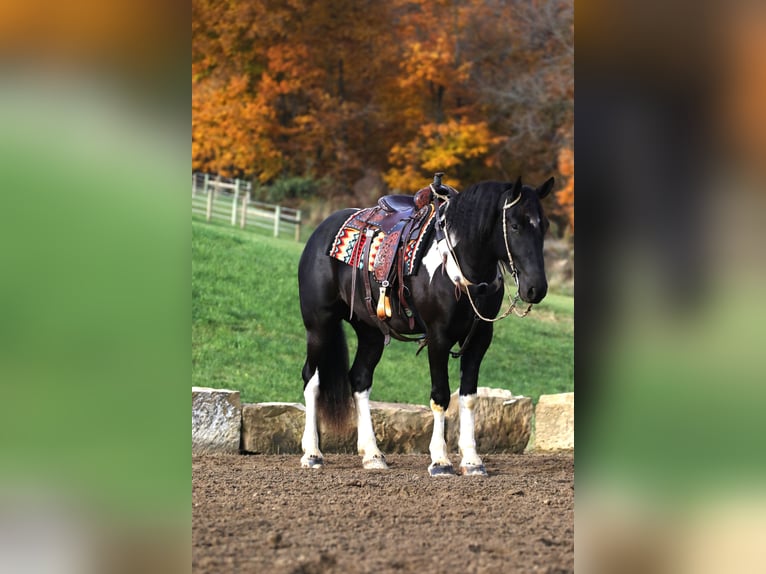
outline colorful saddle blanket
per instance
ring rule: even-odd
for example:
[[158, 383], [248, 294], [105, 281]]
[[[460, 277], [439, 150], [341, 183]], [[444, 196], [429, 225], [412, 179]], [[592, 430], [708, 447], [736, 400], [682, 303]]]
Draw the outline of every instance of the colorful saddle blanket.
[[[430, 234], [434, 226], [435, 205], [431, 202], [396, 222], [388, 221], [386, 211], [379, 206], [360, 210], [351, 215], [340, 228], [329, 248], [328, 255], [349, 265], [362, 269], [366, 266], [368, 271], [375, 274], [375, 279], [379, 282], [388, 279], [400, 242], [403, 242], [403, 275], [408, 276], [416, 273], [427, 245]], [[371, 241], [367, 261], [362, 261], [367, 241]]]

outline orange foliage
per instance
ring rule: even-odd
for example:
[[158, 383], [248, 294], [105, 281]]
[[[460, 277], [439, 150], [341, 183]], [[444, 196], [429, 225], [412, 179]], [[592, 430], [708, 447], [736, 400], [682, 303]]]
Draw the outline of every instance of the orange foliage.
[[406, 190], [429, 178], [435, 172], [444, 171], [448, 174], [449, 184], [457, 187], [463, 183], [461, 175], [467, 171], [472, 162], [486, 159], [491, 147], [499, 142], [500, 138], [492, 135], [485, 122], [471, 123], [466, 120], [450, 120], [442, 124], [426, 124], [420, 129], [416, 138], [404, 145], [393, 145], [389, 159], [393, 167], [383, 176], [389, 186], [396, 189]]
[[207, 82], [192, 92], [192, 166], [194, 170], [211, 172], [230, 177], [255, 173], [264, 182], [278, 173], [282, 163], [281, 154], [274, 147], [262, 128], [267, 124], [270, 111], [264, 107], [247, 92], [247, 77], [233, 76], [225, 84], [217, 85], [213, 82]]
[[[192, 0], [192, 169], [250, 178], [266, 183], [284, 175], [308, 176], [330, 182], [322, 194], [350, 193], [354, 183], [367, 171], [381, 173], [390, 187], [414, 191], [436, 171], [445, 171], [448, 183], [457, 186], [483, 179], [514, 179], [521, 174], [525, 181], [541, 181], [553, 174], [566, 185], [558, 194], [560, 210], [553, 215], [573, 225], [573, 165], [571, 158], [573, 115], [572, 0], [461, 0], [393, 0], [386, 2], [283, 0]], [[552, 160], [558, 157], [558, 173], [550, 173]]]
[[559, 204], [567, 216], [571, 233], [574, 233], [574, 158], [573, 151], [569, 148], [562, 148], [559, 153], [558, 158], [558, 167], [559, 173], [563, 176], [565, 183], [564, 187], [555, 194]]

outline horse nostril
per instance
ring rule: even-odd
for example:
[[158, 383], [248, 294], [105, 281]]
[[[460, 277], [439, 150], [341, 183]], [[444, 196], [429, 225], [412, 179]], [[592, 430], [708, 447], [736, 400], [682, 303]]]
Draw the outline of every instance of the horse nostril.
[[526, 296], [527, 301], [530, 301], [535, 299], [536, 291], [535, 287], [530, 287], [527, 292], [527, 298]]

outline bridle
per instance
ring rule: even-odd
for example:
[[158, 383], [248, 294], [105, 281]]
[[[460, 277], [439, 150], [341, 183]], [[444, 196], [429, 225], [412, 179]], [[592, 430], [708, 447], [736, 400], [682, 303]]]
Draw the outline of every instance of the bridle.
[[493, 319], [483, 316], [477, 307], [468, 287], [474, 284], [466, 279], [461, 269], [449, 234], [446, 229], [446, 210], [449, 204], [445, 207], [444, 218], [444, 223], [445, 231], [444, 238], [450, 254], [459, 273], [457, 278], [451, 278], [452, 282], [467, 294], [469, 301], [474, 312], [478, 318], [486, 322], [494, 322], [499, 321], [509, 316], [512, 312], [517, 316], [522, 318], [527, 316], [532, 308], [533, 304], [528, 304], [527, 309], [520, 313], [516, 305], [521, 301], [519, 290], [518, 273], [511, 254], [507, 230], [507, 221], [506, 212], [521, 200], [521, 192], [518, 197], [512, 201], [506, 201], [502, 208], [503, 230], [503, 234], [504, 242], [512, 276], [516, 285], [516, 293], [512, 299], [509, 293], [509, 306], [503, 314]]

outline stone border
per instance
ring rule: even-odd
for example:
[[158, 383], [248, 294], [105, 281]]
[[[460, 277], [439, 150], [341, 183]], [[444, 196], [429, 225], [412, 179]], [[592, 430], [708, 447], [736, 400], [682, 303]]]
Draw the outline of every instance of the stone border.
[[574, 450], [574, 392], [548, 395], [541, 395], [536, 408], [535, 437], [535, 449], [541, 451]]
[[[238, 391], [200, 387], [192, 387], [192, 450], [194, 454], [212, 452], [282, 454], [300, 454], [305, 412], [304, 405], [296, 403], [262, 403], [241, 405]], [[514, 395], [508, 390], [479, 387], [476, 409], [476, 431], [477, 449], [480, 454], [499, 453], [523, 453], [528, 446], [533, 423], [533, 406], [531, 398]], [[433, 419], [429, 408], [425, 406], [372, 401], [370, 407], [378, 443], [383, 453], [404, 454], [427, 454], [433, 427]], [[574, 449], [573, 392], [560, 395], [542, 395], [535, 412], [535, 450], [570, 450]], [[321, 447], [324, 453], [356, 453], [356, 427], [340, 436], [320, 427]], [[457, 452], [458, 418], [458, 399], [455, 391], [446, 414], [446, 437], [450, 452]]]
[[201, 387], [192, 387], [192, 453], [236, 453], [240, 451], [240, 445], [242, 410], [239, 391]]

